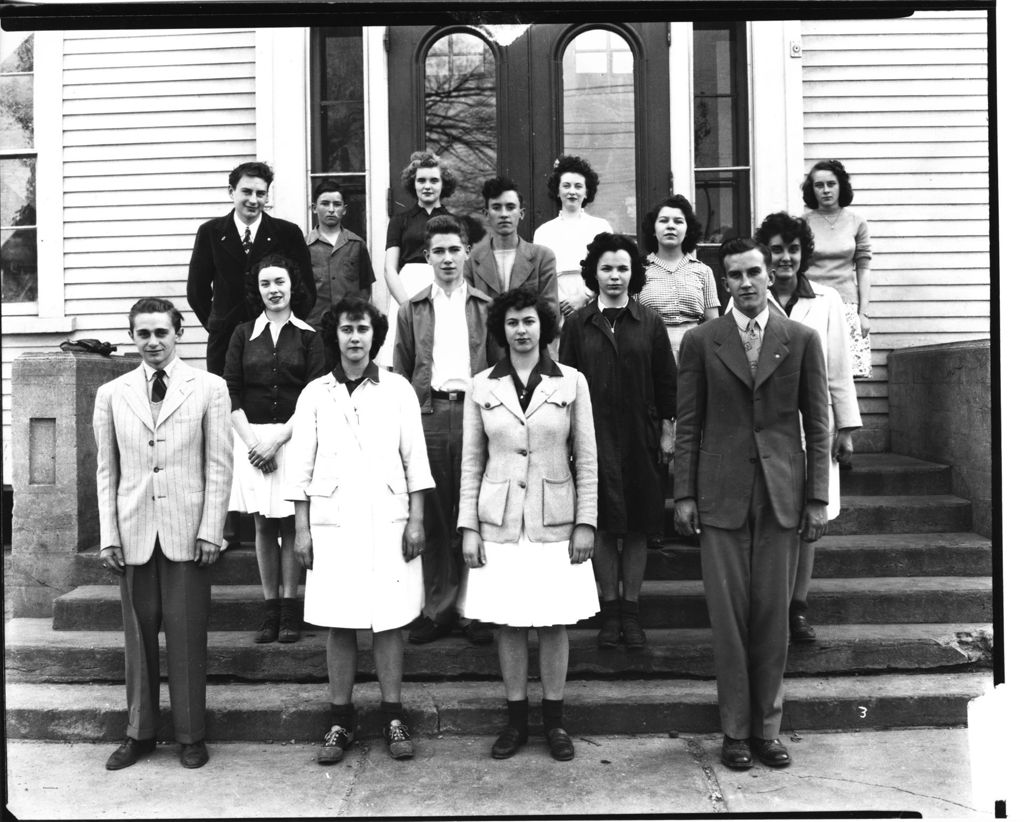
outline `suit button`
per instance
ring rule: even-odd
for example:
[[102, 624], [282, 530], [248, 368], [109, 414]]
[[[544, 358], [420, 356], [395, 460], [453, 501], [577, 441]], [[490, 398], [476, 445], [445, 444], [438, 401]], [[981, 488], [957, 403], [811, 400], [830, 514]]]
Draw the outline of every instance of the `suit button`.
[[158, 473], [161, 470], [160, 467], [155, 467], [154, 469], [154, 473]]
[[755, 433], [759, 433], [763, 430], [762, 427], [758, 426], [757, 426], [753, 429]]
[[522, 456], [527, 456], [528, 454], [527, 450], [523, 449], [521, 449], [517, 451], [518, 454]]
[[756, 457], [751, 457], [750, 459], [749, 457], [749, 462], [752, 463], [752, 464], [757, 462], [758, 461]]
[[156, 496], [153, 496], [152, 499], [152, 501], [155, 501], [156, 500]]
[[525, 489], [526, 487], [526, 483], [523, 481], [519, 481], [518, 484], [519, 487]]
[[154, 446], [155, 444], [154, 440], [151, 440], [147, 443], [151, 446]]

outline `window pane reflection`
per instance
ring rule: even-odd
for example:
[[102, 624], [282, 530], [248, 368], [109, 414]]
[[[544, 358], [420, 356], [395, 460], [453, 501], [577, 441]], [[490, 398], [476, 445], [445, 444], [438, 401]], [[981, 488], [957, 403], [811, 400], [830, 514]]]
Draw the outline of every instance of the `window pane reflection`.
[[2, 284], [2, 298], [4, 302], [16, 302], [35, 301], [37, 297], [36, 206], [35, 185], [35, 158], [24, 157], [0, 160], [0, 280]]
[[582, 155], [600, 175], [600, 187], [595, 202], [587, 207], [587, 212], [606, 218], [616, 230], [635, 236], [637, 220], [635, 151], [635, 123], [633, 55], [628, 43], [619, 35], [603, 29], [591, 29], [575, 37], [567, 47], [563, 57], [563, 144], [565, 153]]
[[482, 38], [467, 32], [458, 32], [443, 37], [430, 48], [425, 60], [425, 126], [426, 148], [437, 153], [458, 178], [460, 184], [446, 204], [453, 213], [469, 213], [483, 208], [480, 190], [484, 181], [496, 174], [497, 126], [496, 75], [493, 53]]
[[[704, 228], [704, 235], [698, 250], [698, 258], [710, 266], [714, 273], [721, 301], [724, 291], [721, 281], [722, 268], [718, 256], [718, 246], [727, 239], [749, 235], [750, 207], [749, 190], [749, 172], [745, 170], [725, 172], [695, 172], [695, 194], [693, 203], [697, 216]], [[728, 301], [726, 296], [721, 305], [726, 305]]]

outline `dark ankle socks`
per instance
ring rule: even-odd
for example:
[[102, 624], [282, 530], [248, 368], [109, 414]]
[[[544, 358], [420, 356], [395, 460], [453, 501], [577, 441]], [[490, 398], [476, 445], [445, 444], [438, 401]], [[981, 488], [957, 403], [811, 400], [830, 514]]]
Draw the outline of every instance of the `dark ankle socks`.
[[508, 722], [510, 726], [517, 729], [525, 736], [528, 731], [528, 699], [520, 700], [507, 700], [508, 718]]
[[552, 728], [564, 728], [562, 715], [563, 713], [563, 700], [556, 700], [542, 699], [542, 716], [545, 733], [549, 732]]
[[389, 702], [381, 701], [380, 706], [381, 714], [386, 724], [390, 724], [391, 721], [395, 719], [404, 722], [403, 711], [401, 702]]
[[330, 706], [330, 722], [332, 726], [337, 725], [350, 731], [354, 731], [354, 706], [352, 703], [344, 704], [338, 704], [332, 703]]

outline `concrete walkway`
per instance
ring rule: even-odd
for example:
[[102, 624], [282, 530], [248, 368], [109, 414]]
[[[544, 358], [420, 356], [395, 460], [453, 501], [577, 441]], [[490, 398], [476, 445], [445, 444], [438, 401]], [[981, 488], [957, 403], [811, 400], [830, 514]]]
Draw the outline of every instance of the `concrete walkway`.
[[74, 819], [400, 816], [573, 815], [680, 814], [905, 811], [931, 818], [993, 818], [993, 806], [976, 807], [971, 785], [971, 753], [966, 729], [919, 729], [854, 733], [815, 733], [786, 740], [795, 761], [791, 768], [775, 771], [756, 764], [750, 772], [731, 772], [718, 762], [719, 736], [600, 736], [575, 739], [577, 757], [570, 763], [554, 762], [541, 739], [534, 739], [511, 760], [498, 762], [488, 757], [492, 736], [455, 736], [417, 739], [416, 759], [404, 762], [390, 760], [378, 738], [361, 738], [338, 766], [317, 766], [314, 743], [213, 743], [210, 764], [194, 772], [180, 768], [175, 745], [160, 745], [154, 754], [122, 772], [106, 772], [103, 762], [116, 745], [22, 741], [7, 742], [8, 810], [20, 819]]

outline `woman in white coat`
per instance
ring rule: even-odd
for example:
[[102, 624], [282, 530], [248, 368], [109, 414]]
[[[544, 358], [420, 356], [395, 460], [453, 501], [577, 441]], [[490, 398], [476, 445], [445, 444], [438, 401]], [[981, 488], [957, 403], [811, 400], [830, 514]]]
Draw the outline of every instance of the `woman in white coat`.
[[309, 383], [300, 396], [295, 410], [286, 495], [295, 502], [295, 554], [307, 570], [304, 621], [330, 628], [327, 640], [327, 663], [331, 706], [327, 732], [317, 758], [324, 765], [339, 761], [354, 738], [355, 723], [352, 696], [357, 664], [356, 629], [372, 629], [374, 659], [381, 691], [384, 741], [394, 759], [413, 756], [411, 737], [402, 715], [401, 696], [403, 637], [400, 629], [420, 613], [424, 597], [420, 556], [424, 547], [423, 506], [425, 491], [435, 486], [429, 468], [418, 402], [411, 386], [402, 378], [371, 363], [387, 333], [387, 319], [366, 299], [352, 294], [337, 302], [321, 319], [326, 345], [340, 362], [333, 372]]
[[[840, 509], [840, 463], [849, 462], [853, 453], [852, 434], [861, 424], [852, 370], [852, 362], [847, 340], [847, 327], [840, 295], [835, 289], [811, 281], [804, 275], [814, 251], [814, 238], [807, 221], [778, 211], [765, 218], [755, 234], [756, 241], [768, 247], [771, 253], [774, 276], [771, 292], [777, 303], [791, 319], [815, 329], [823, 344], [830, 399], [830, 424], [833, 438], [829, 489], [828, 520], [836, 519]], [[790, 607], [790, 639], [795, 642], [813, 642], [816, 634], [807, 617], [807, 597], [813, 570], [814, 543], [801, 542], [796, 585]]]
[[499, 661], [507, 698], [508, 724], [492, 747], [491, 755], [499, 760], [512, 756], [527, 739], [527, 637], [530, 627], [537, 629], [542, 693], [542, 717], [550, 754], [557, 760], [572, 760], [575, 749], [562, 721], [563, 694], [567, 671], [569, 647], [566, 625], [595, 614], [599, 607], [591, 561], [597, 520], [597, 453], [589, 390], [585, 377], [573, 367], [555, 364], [545, 352], [557, 329], [554, 313], [532, 290], [520, 288], [497, 296], [488, 312], [490, 338], [502, 341], [509, 354], [494, 366], [476, 375], [465, 401], [462, 473], [458, 527], [463, 537], [463, 557], [468, 568], [463, 609], [465, 617], [497, 624]]

